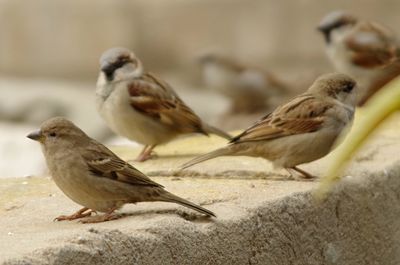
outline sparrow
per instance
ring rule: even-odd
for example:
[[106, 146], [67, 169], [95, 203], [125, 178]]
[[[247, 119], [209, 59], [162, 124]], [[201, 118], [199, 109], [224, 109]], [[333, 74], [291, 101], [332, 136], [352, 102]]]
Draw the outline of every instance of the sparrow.
[[72, 220], [89, 216], [95, 211], [104, 212], [104, 215], [93, 216], [81, 222], [90, 223], [107, 221], [119, 218], [114, 212], [125, 204], [130, 203], [157, 201], [170, 202], [176, 203], [190, 208], [208, 216], [216, 216], [213, 212], [166, 191], [163, 186], [153, 181], [143, 173], [124, 161], [102, 144], [92, 139], [70, 121], [61, 117], [55, 117], [43, 122], [39, 130], [30, 133], [27, 137], [33, 140], [40, 142], [47, 165], [55, 183], [71, 200], [84, 207], [70, 216], [62, 215], [54, 219], [59, 221], [66, 220]]
[[334, 11], [325, 16], [319, 24], [318, 29], [323, 35], [325, 40], [327, 53], [336, 70], [349, 75], [357, 81], [359, 89], [357, 96], [358, 105], [363, 105], [370, 97], [387, 83], [400, 74], [400, 65], [399, 60], [400, 50], [398, 41], [394, 33], [385, 27], [375, 22], [365, 21], [361, 21], [351, 14], [343, 11]]
[[272, 162], [275, 167], [280, 167], [298, 172], [305, 178], [315, 178], [311, 174], [297, 167], [297, 165], [314, 161], [328, 154], [334, 145], [335, 141], [346, 126], [352, 123], [355, 107], [355, 100], [354, 91], [357, 86], [355, 81], [347, 75], [338, 73], [324, 74], [316, 79], [306, 92], [296, 97], [287, 103], [280, 106], [240, 134], [232, 139], [228, 145], [207, 154], [197, 157], [182, 165], [181, 170], [202, 162], [220, 156], [244, 156], [261, 157]]
[[138, 161], [144, 161], [151, 158], [152, 151], [156, 145], [165, 143], [183, 134], [200, 133], [205, 135], [214, 134], [230, 140], [232, 136], [203, 122], [180, 98], [169, 84], [151, 73], [145, 72], [141, 62], [129, 49], [117, 47], [105, 51], [100, 59], [100, 72], [97, 83], [96, 96], [97, 109], [109, 127], [117, 134], [145, 145], [142, 151], [136, 159]]
[[279, 79], [272, 73], [256, 67], [245, 66], [234, 60], [214, 54], [207, 54], [199, 57], [199, 62], [202, 68], [203, 77], [205, 84], [231, 100], [230, 113], [253, 113], [267, 109], [269, 99], [273, 96], [284, 94], [288, 92], [288, 85]]

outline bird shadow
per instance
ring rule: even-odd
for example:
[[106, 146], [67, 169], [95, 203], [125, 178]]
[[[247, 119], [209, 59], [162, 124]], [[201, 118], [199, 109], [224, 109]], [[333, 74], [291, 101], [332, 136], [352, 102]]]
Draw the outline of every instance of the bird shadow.
[[172, 180], [181, 180], [181, 178], [190, 177], [202, 178], [209, 179], [244, 179], [252, 180], [257, 179], [262, 179], [274, 181], [296, 181], [300, 182], [311, 181], [315, 181], [319, 178], [308, 179], [295, 175], [284, 174], [276, 172], [261, 171], [245, 170], [227, 170], [211, 174], [194, 170], [182, 169], [176, 168], [178, 169], [162, 170], [155, 170], [146, 172], [148, 176], [153, 177], [176, 177]]
[[121, 218], [134, 217], [136, 217], [146, 215], [176, 215], [188, 221], [200, 223], [204, 223], [213, 222], [215, 221], [215, 218], [206, 215], [200, 214], [193, 212], [188, 212], [183, 210], [177, 209], [170, 209], [158, 210], [154, 209], [152, 210], [141, 210], [129, 212], [120, 213]]
[[148, 162], [152, 162], [156, 161], [159, 162], [165, 160], [180, 159], [189, 161], [191, 159], [197, 156], [204, 154], [205, 153], [201, 153], [199, 154], [169, 154], [158, 156], [160, 155], [156, 155], [150, 159], [145, 161], [136, 161], [135, 158], [129, 158], [125, 161], [128, 162], [130, 164], [134, 165], [138, 163], [142, 164], [143, 163], [144, 164]]
[[165, 154], [161, 156], [157, 157], [160, 159], [165, 158], [165, 159], [178, 158], [189, 158], [187, 159], [191, 158], [201, 155], [206, 154], [204, 153], [187, 153], [183, 154]]

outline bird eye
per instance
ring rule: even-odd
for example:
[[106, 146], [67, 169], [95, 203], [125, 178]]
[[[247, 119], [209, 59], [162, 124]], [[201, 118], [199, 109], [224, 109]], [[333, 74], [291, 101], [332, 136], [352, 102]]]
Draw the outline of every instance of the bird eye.
[[48, 135], [51, 137], [56, 137], [56, 133], [54, 132], [52, 132]]
[[353, 89], [355, 85], [352, 83], [348, 83], [350, 84], [346, 84], [343, 89], [343, 92], [348, 93], [350, 93]]

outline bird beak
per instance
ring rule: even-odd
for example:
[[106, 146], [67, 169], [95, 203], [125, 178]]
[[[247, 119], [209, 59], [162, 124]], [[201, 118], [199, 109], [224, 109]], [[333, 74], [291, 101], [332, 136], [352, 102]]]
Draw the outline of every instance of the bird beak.
[[42, 142], [42, 141], [44, 138], [42, 133], [41, 130], [37, 130], [37, 131], [32, 132], [26, 136], [29, 138], [36, 141]]
[[104, 64], [101, 66], [101, 70], [106, 76], [107, 80], [111, 81], [113, 78], [114, 71], [118, 68], [118, 67], [113, 64], [110, 64], [106, 63], [108, 64]]
[[327, 25], [322, 24], [317, 27], [317, 30], [322, 33], [326, 42], [326, 43], [330, 43], [330, 32], [332, 28]]
[[316, 29], [321, 32], [325, 32], [329, 30], [330, 30], [330, 25], [324, 24], [320, 24]]

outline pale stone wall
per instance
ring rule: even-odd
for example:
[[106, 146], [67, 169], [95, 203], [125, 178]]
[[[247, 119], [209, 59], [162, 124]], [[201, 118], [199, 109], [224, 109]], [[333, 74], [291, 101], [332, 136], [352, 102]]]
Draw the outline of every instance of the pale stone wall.
[[116, 0], [1, 0], [0, 5], [0, 72], [4, 74], [33, 76], [95, 78], [99, 54], [104, 50], [115, 45], [122, 45], [134, 49], [149, 69], [159, 71], [175, 69], [193, 70], [193, 57], [205, 50], [215, 50], [234, 55], [242, 60], [263, 65], [309, 67], [330, 66], [324, 56], [322, 39], [315, 30], [315, 26], [323, 15], [333, 9], [347, 9], [362, 17], [377, 20], [398, 31], [400, 1], [392, 0], [377, 1], [373, 0], [354, 1], [342, 0], [334, 1], [306, 0], [255, 0], [251, 1], [239, 0], [138, 0], [134, 1]]

